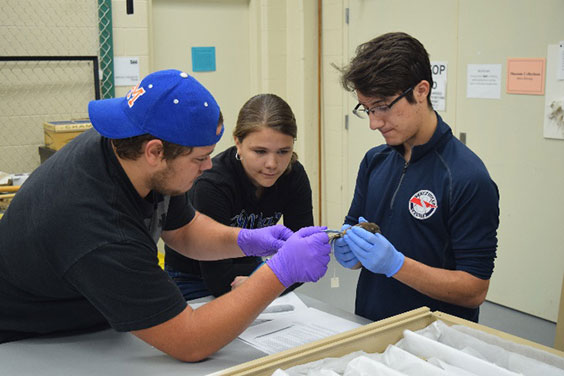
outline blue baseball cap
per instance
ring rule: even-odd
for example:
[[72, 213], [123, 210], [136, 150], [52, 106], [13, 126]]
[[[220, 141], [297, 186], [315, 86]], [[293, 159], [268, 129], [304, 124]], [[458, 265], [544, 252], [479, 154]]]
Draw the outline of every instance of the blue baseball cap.
[[223, 134], [224, 126], [218, 127], [220, 111], [219, 106], [210, 92], [193, 77], [184, 72], [177, 70], [163, 70], [152, 73], [147, 76], [124, 97], [91, 101], [88, 106], [90, 120], [94, 128], [103, 136], [112, 139], [119, 139], [137, 136], [144, 134], [150, 134], [160, 139], [183, 146], [209, 146], [217, 143]]

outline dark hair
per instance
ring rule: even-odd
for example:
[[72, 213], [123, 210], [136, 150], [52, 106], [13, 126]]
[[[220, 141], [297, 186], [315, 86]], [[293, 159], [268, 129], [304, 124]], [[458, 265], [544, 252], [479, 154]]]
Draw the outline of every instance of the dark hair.
[[164, 159], [171, 160], [180, 155], [190, 154], [193, 148], [167, 142], [149, 134], [142, 134], [144, 135], [121, 139], [112, 139], [111, 141], [116, 150], [118, 156], [123, 159], [135, 160], [143, 154], [143, 147], [146, 142], [154, 139], [161, 140], [163, 144], [163, 155]]
[[[147, 141], [155, 139], [160, 140], [163, 144], [163, 158], [167, 160], [172, 160], [181, 155], [187, 155], [191, 153], [194, 147], [180, 145], [163, 140], [150, 134], [144, 134], [138, 136], [121, 139], [111, 139], [112, 144], [115, 148], [118, 156], [123, 159], [135, 160], [143, 154], [143, 147]], [[218, 127], [223, 124], [223, 117], [220, 110], [218, 122]]]
[[[403, 32], [394, 32], [384, 34], [358, 46], [356, 50], [356, 55], [351, 61], [349, 65], [342, 70], [341, 83], [346, 90], [359, 92], [367, 97], [388, 97], [402, 92], [424, 80], [428, 81], [430, 86], [427, 100], [428, 106], [432, 109], [431, 98], [431, 89], [433, 85], [429, 56], [423, 45], [418, 40]], [[416, 103], [411, 91], [406, 97], [409, 103]]]
[[[260, 130], [260, 128], [269, 128], [290, 136], [295, 140], [297, 137], [297, 126], [295, 117], [290, 106], [281, 98], [274, 94], [258, 94], [249, 99], [242, 107], [239, 112], [236, 125], [233, 134], [240, 142], [251, 133]], [[288, 167], [288, 172], [293, 162], [297, 161], [297, 154], [293, 152], [292, 158]]]

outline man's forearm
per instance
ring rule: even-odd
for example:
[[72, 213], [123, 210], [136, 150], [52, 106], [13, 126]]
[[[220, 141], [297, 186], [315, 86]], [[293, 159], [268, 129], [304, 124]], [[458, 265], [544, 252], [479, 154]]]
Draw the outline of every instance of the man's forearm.
[[456, 270], [450, 270], [432, 267], [426, 265], [405, 256], [404, 264], [400, 269], [393, 277], [399, 281], [434, 299], [466, 307], [473, 308], [479, 306], [485, 299], [489, 285], [489, 280], [483, 280], [473, 276], [467, 272]]
[[240, 228], [226, 226], [217, 222], [204, 214], [197, 212], [193, 220], [178, 230], [163, 232], [163, 240], [172, 248], [186, 256], [194, 259], [208, 261], [230, 258], [242, 257], [244, 255], [237, 243], [237, 238]]
[[234, 339], [249, 326], [258, 315], [269, 304], [285, 289], [269, 267], [265, 265], [253, 274], [246, 282], [236, 289], [194, 310], [188, 307], [180, 314], [168, 321], [154, 327], [134, 332], [134, 334], [146, 342], [171, 356], [183, 361], [193, 362], [201, 360], [216, 352]]

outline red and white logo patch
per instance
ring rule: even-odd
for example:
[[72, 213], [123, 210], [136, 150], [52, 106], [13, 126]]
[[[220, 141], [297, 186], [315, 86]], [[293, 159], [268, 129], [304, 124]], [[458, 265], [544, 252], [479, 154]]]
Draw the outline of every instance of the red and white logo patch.
[[436, 197], [431, 191], [427, 190], [420, 190], [412, 196], [409, 202], [409, 210], [412, 216], [417, 219], [423, 220], [428, 218], [432, 216], [435, 212], [438, 206]]
[[128, 101], [129, 108], [133, 107], [133, 106], [135, 102], [139, 97], [145, 93], [145, 91], [143, 87], [139, 88], [139, 84], [136, 85], [136, 86], [131, 89], [128, 93], [126, 97]]

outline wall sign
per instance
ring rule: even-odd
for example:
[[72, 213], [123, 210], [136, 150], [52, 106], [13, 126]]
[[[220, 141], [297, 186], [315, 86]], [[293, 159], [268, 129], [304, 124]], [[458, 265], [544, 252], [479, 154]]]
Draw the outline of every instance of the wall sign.
[[191, 47], [192, 59], [192, 72], [199, 72], [214, 71], [216, 70], [216, 66], [215, 47]]
[[473, 98], [499, 99], [501, 90], [501, 64], [468, 64], [467, 69], [467, 98]]
[[519, 94], [540, 95], [544, 95], [545, 87], [545, 68], [546, 58], [509, 58], [507, 61], [507, 81], [506, 90], [508, 94]]
[[114, 74], [115, 86], [135, 86], [140, 80], [139, 57], [114, 57]]
[[446, 111], [446, 98], [447, 76], [448, 66], [447, 62], [437, 61], [432, 61], [431, 66], [433, 85], [431, 92], [431, 101], [434, 109], [438, 111]]

